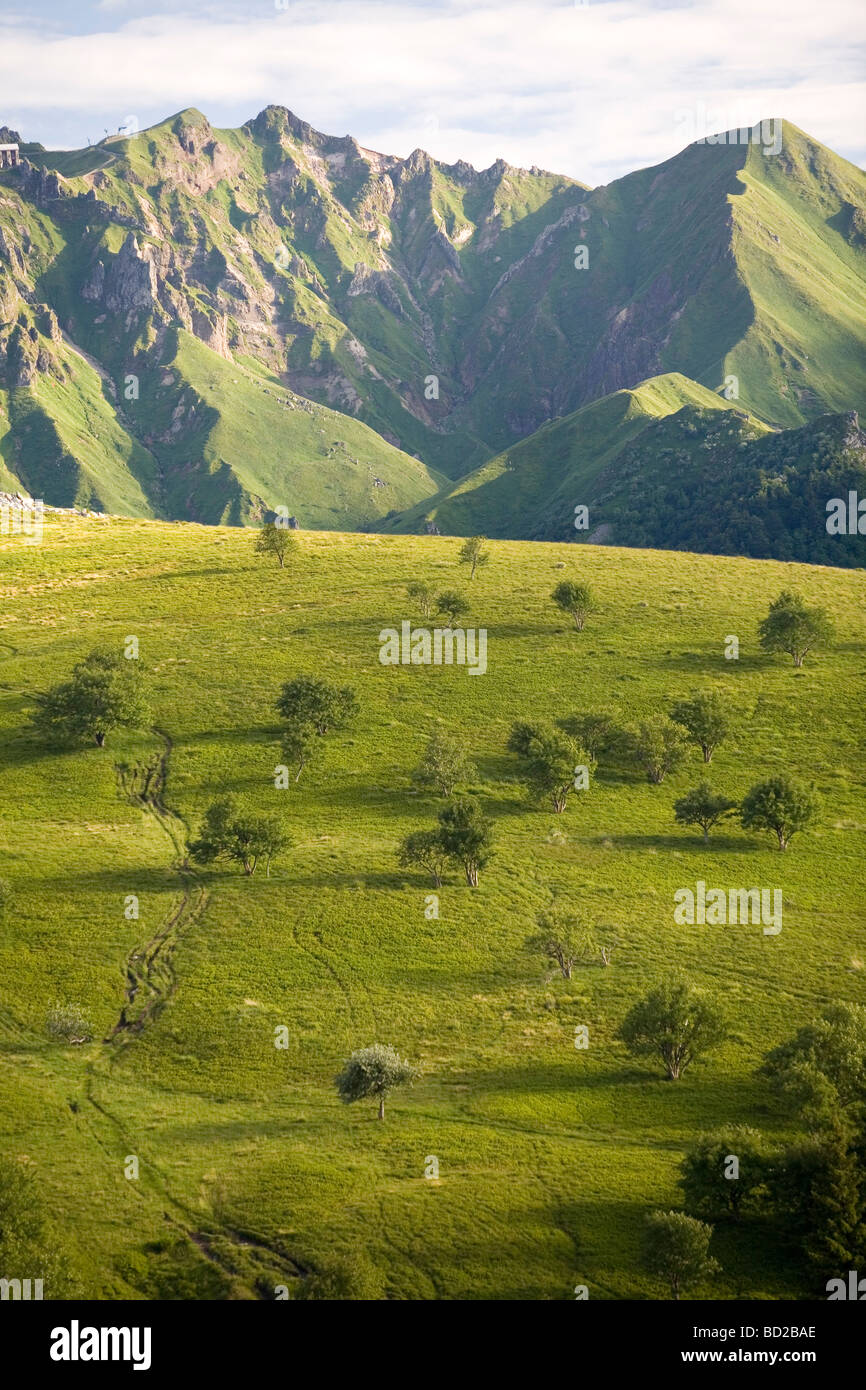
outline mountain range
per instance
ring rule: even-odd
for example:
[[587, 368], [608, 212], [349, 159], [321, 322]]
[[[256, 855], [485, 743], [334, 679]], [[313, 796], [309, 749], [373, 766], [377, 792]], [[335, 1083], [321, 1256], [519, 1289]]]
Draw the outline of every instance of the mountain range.
[[[188, 109], [154, 127], [76, 151], [48, 151], [3, 128], [0, 141], [21, 143], [21, 162], [0, 172], [0, 489], [28, 492], [50, 503], [145, 517], [253, 524], [283, 506], [307, 528], [360, 530], [387, 529], [602, 541], [864, 563], [860, 539], [840, 557], [822, 527], [828, 487], [866, 488], [866, 452], [856, 413], [866, 405], [866, 175], [786, 121], [772, 150], [742, 130], [693, 144], [666, 162], [594, 189], [543, 169], [439, 163], [418, 149], [405, 160], [364, 149], [354, 138], [324, 136], [282, 107], [270, 106], [238, 130], [214, 129], [200, 112]], [[573, 528], [578, 505], [590, 512], [585, 531]]]

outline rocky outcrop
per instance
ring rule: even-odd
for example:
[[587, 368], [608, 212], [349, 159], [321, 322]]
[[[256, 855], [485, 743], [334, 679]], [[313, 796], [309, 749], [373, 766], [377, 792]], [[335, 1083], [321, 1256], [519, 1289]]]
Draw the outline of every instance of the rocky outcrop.
[[389, 272], [376, 270], [362, 263], [356, 263], [352, 280], [347, 292], [350, 297], [362, 295], [371, 295], [375, 297], [397, 317], [403, 317], [403, 307], [399, 296], [393, 286]]
[[72, 196], [69, 186], [64, 178], [55, 171], [34, 166], [26, 157], [22, 157], [19, 164], [19, 188], [22, 195], [42, 206]]
[[116, 257], [112, 258], [107, 266], [101, 259], [96, 262], [81, 291], [83, 297], [88, 300], [103, 303], [109, 312], [125, 314], [152, 310], [157, 301], [157, 279], [156, 270], [148, 248], [141, 250], [134, 234], [130, 232]]

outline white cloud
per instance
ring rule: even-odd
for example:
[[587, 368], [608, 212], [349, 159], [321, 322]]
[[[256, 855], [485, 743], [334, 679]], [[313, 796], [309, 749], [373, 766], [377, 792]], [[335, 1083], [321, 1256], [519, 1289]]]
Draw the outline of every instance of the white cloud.
[[372, 0], [299, 0], [284, 11], [267, 2], [239, 13], [215, 5], [190, 11], [132, 16], [113, 0], [104, 0], [99, 32], [72, 34], [0, 24], [0, 82], [6, 119], [47, 144], [70, 143], [56, 127], [65, 121], [77, 144], [88, 119], [97, 135], [104, 124], [113, 129], [132, 111], [148, 120], [197, 104], [217, 126], [250, 116], [270, 102], [286, 105], [317, 128], [336, 134], [352, 133], [367, 146], [402, 155], [421, 144], [442, 160], [464, 158], [482, 168], [500, 155], [512, 163], [552, 168], [593, 184], [672, 155], [678, 147], [677, 111], [702, 105], [719, 114], [719, 126], [752, 124], [762, 117], [784, 116], [855, 161], [863, 154], [864, 92], [862, 57], [850, 37], [860, 29], [860, 0], [769, 0], [698, 0], [691, 4], [621, 0], [577, 6], [568, 0], [487, 4], [479, 0], [444, 0], [418, 7]]

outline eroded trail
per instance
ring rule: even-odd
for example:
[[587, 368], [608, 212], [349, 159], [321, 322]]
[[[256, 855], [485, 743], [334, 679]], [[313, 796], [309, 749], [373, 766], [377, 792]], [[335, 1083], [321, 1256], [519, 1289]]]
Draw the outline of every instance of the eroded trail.
[[207, 904], [208, 894], [189, 865], [186, 846], [186, 829], [180, 817], [166, 806], [164, 796], [168, 764], [172, 746], [170, 736], [161, 730], [153, 730], [163, 741], [163, 750], [150, 762], [117, 767], [119, 790], [126, 799], [153, 817], [172, 845], [174, 852], [173, 868], [178, 877], [180, 892], [167, 917], [149, 940], [132, 951], [126, 965], [127, 984], [124, 1003], [117, 1021], [104, 1041], [111, 1042], [123, 1033], [138, 1033], [153, 1021], [175, 990], [177, 982], [172, 955], [180, 935], [199, 918]]
[[[137, 1148], [125, 1125], [112, 1114], [96, 1092], [98, 1079], [119, 1057], [118, 1044], [137, 1036], [154, 1023], [178, 986], [173, 957], [177, 943], [202, 915], [208, 902], [208, 892], [189, 863], [186, 827], [180, 816], [166, 805], [165, 792], [172, 741], [166, 732], [154, 728], [163, 745], [161, 752], [145, 762], [117, 767], [119, 794], [154, 819], [170, 842], [173, 852], [172, 870], [177, 874], [179, 892], [167, 916], [147, 942], [131, 951], [126, 964], [127, 987], [119, 1017], [89, 1065], [85, 1094], [98, 1127], [110, 1131], [98, 1138], [108, 1152], [120, 1137], [125, 1147]], [[170, 1190], [169, 1181], [152, 1160], [148, 1165], [150, 1181], [157, 1186], [165, 1220], [196, 1247], [202, 1256], [232, 1281], [240, 1272], [239, 1252], [244, 1250], [261, 1277], [252, 1281], [253, 1296], [268, 1297], [263, 1289], [275, 1268], [283, 1279], [294, 1279], [308, 1272], [273, 1241], [252, 1232], [229, 1229], [221, 1221], [203, 1231], [194, 1212]]]

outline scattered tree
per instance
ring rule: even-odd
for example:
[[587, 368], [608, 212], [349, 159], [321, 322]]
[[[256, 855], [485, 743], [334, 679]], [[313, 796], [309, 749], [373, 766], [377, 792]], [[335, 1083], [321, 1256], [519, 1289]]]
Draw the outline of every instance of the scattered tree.
[[422, 784], [432, 786], [443, 796], [450, 797], [458, 784], [472, 780], [476, 775], [476, 770], [467, 757], [462, 739], [439, 723], [434, 729], [428, 741], [423, 759], [415, 774], [416, 780]]
[[647, 1216], [642, 1261], [644, 1268], [651, 1274], [667, 1283], [674, 1299], [679, 1300], [682, 1291], [700, 1282], [719, 1270], [718, 1262], [707, 1253], [713, 1228], [680, 1212], [655, 1211]]
[[819, 645], [825, 645], [832, 639], [834, 628], [826, 610], [819, 606], [808, 606], [800, 594], [785, 590], [772, 602], [767, 617], [759, 624], [759, 638], [761, 647], [768, 653], [785, 652], [791, 655], [795, 667], [801, 667], [808, 652]]
[[599, 957], [604, 965], [609, 966], [613, 945], [601, 945], [595, 932], [591, 927], [583, 925], [577, 915], [568, 912], [555, 905], [549, 909], [540, 913], [537, 918], [538, 931], [529, 938], [527, 946], [531, 951], [540, 953], [555, 964], [563, 978], [570, 979], [575, 965]]
[[418, 581], [413, 581], [407, 585], [407, 594], [410, 599], [416, 602], [423, 617], [429, 619], [435, 613], [437, 600], [434, 589], [429, 584]]
[[314, 760], [320, 748], [320, 739], [313, 725], [297, 719], [289, 722], [282, 733], [281, 755], [286, 765], [296, 767], [297, 771], [294, 780], [298, 782], [305, 767]]
[[837, 1275], [841, 1270], [860, 1267], [866, 1253], [866, 1169], [864, 1162], [862, 1129], [857, 1143], [857, 1131], [841, 1113], [837, 1111], [824, 1114], [816, 1136], [819, 1159], [810, 1183], [803, 1244], [804, 1252], [811, 1263], [824, 1273]]
[[743, 826], [748, 829], [768, 830], [776, 834], [780, 850], [786, 850], [793, 835], [814, 823], [819, 807], [818, 798], [802, 782], [783, 776], [777, 776], [754, 785], [743, 800], [740, 815]]
[[698, 694], [693, 699], [677, 702], [671, 710], [671, 718], [686, 729], [694, 742], [701, 746], [704, 762], [709, 764], [715, 749], [725, 738], [729, 731], [729, 720], [724, 702], [717, 692]]
[[453, 627], [456, 622], [470, 612], [470, 605], [463, 595], [453, 590], [445, 590], [439, 596], [437, 602], [437, 611], [445, 614], [449, 627]]
[[60, 1232], [50, 1224], [45, 1204], [37, 1189], [34, 1171], [29, 1161], [0, 1156], [0, 1269], [4, 1278], [11, 1280], [37, 1277], [43, 1280], [45, 1299], [72, 1298], [85, 1296], [71, 1278], [65, 1256], [60, 1249]]
[[470, 580], [474, 578], [477, 567], [486, 565], [490, 559], [489, 552], [484, 549], [485, 537], [481, 536], [475, 536], [466, 540], [461, 548], [459, 556], [460, 562], [471, 565]]
[[417, 1078], [417, 1071], [389, 1045], [374, 1044], [351, 1054], [340, 1074], [334, 1079], [340, 1099], [346, 1104], [374, 1096], [379, 1101], [378, 1120], [384, 1120], [386, 1096], [399, 1086], [410, 1084]]
[[670, 1080], [677, 1080], [696, 1057], [719, 1045], [726, 1038], [726, 1029], [721, 1011], [714, 998], [685, 981], [671, 979], [656, 988], [631, 1008], [617, 1034], [634, 1056], [660, 1056]]
[[576, 915], [568, 913], [556, 906], [537, 915], [538, 931], [529, 938], [527, 945], [532, 952], [538, 951], [555, 963], [563, 978], [571, 979], [573, 968], [583, 949], [582, 928]]
[[615, 716], [612, 712], [604, 710], [595, 712], [588, 712], [582, 715], [572, 715], [558, 722], [560, 727], [577, 741], [580, 746], [585, 749], [593, 761], [597, 761], [601, 753], [608, 752], [617, 744], [620, 734]]
[[292, 725], [310, 725], [320, 737], [331, 731], [345, 728], [356, 718], [360, 708], [353, 687], [340, 687], [308, 675], [302, 675], [284, 684], [276, 705], [278, 712]]
[[486, 818], [478, 801], [469, 795], [454, 799], [439, 815], [441, 842], [449, 856], [463, 865], [468, 886], [477, 886], [479, 872], [488, 862], [492, 852], [492, 823]]
[[[576, 771], [579, 766], [585, 766], [590, 773], [595, 765], [589, 754], [566, 735], [558, 732], [548, 725], [538, 725], [525, 743], [525, 751], [522, 755], [528, 788], [538, 798], [550, 798], [554, 812], [561, 813], [566, 809], [569, 793], [574, 789]], [[518, 725], [511, 733], [515, 743], [524, 741]]]
[[735, 813], [737, 806], [736, 802], [713, 791], [707, 782], [702, 782], [696, 787], [691, 789], [681, 798], [674, 803], [675, 820], [682, 825], [699, 825], [702, 829], [705, 842], [709, 837], [709, 830], [722, 819]]
[[284, 567], [286, 556], [295, 557], [299, 548], [297, 539], [293, 536], [288, 528], [269, 520], [258, 530], [255, 546], [255, 553], [274, 556], [278, 561], [280, 568]]
[[818, 1018], [800, 1028], [794, 1036], [771, 1050], [766, 1056], [760, 1068], [760, 1074], [768, 1078], [776, 1091], [794, 1108], [811, 1116], [837, 1109], [853, 1111], [866, 1105], [866, 1006], [849, 1002], [839, 1002], [828, 1006]]
[[648, 780], [654, 784], [660, 784], [668, 773], [677, 769], [685, 758], [687, 740], [681, 726], [665, 716], [657, 715], [642, 721], [633, 740], [633, 755], [638, 764], [645, 770]]
[[527, 758], [530, 754], [530, 749], [533, 741], [542, 736], [546, 727], [540, 723], [534, 723], [523, 721], [516, 721], [512, 726], [507, 743], [508, 750], [523, 758]]
[[564, 580], [557, 585], [551, 596], [555, 604], [564, 612], [572, 617], [577, 630], [583, 630], [587, 618], [597, 607], [591, 588], [585, 583]]
[[41, 733], [71, 739], [90, 738], [100, 747], [104, 746], [108, 734], [119, 727], [142, 728], [150, 719], [145, 680], [140, 660], [126, 658], [104, 650], [95, 650], [75, 665], [70, 679], [55, 686], [42, 696], [33, 717], [34, 724]]
[[443, 844], [441, 832], [437, 830], [420, 830], [412, 833], [404, 839], [398, 852], [400, 865], [405, 868], [419, 867], [429, 873], [436, 888], [440, 887], [451, 858], [450, 854]]
[[737, 1221], [745, 1210], [756, 1207], [759, 1196], [766, 1190], [769, 1168], [765, 1142], [759, 1132], [747, 1126], [732, 1126], [712, 1133], [701, 1135], [688, 1151], [680, 1166], [685, 1205], [690, 1215], [714, 1221], [727, 1218]]
[[211, 804], [205, 815], [199, 838], [190, 845], [190, 854], [196, 862], [208, 864], [220, 859], [226, 859], [241, 864], [245, 875], [252, 876], [260, 859], [265, 857], [269, 874], [271, 858], [290, 844], [277, 818], [273, 816], [256, 816], [239, 810], [233, 798], [227, 796]]

